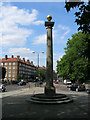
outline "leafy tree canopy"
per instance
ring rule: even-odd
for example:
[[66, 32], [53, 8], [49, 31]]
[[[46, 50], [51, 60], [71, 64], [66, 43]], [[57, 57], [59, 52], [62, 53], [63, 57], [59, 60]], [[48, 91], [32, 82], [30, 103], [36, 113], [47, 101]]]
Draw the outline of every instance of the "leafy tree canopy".
[[79, 2], [82, 0], [76, 0], [76, 2], [70, 2], [73, 0], [69, 0], [69, 2], [66, 1], [68, 0], [66, 0], [65, 5], [65, 7], [68, 13], [71, 9], [71, 8], [75, 9], [74, 8], [78, 7], [78, 11], [76, 12], [75, 13], [76, 20], [74, 21], [78, 24], [76, 25], [80, 25], [79, 26], [78, 30], [80, 30], [85, 33], [90, 33], [90, 1], [86, 2]]
[[38, 75], [39, 79], [43, 81], [45, 78], [45, 71], [41, 69], [38, 69]]
[[79, 32], [75, 34], [73, 34], [71, 39], [68, 39], [67, 43], [67, 47], [65, 49], [65, 54], [61, 59], [60, 61], [57, 61], [57, 70], [59, 75], [65, 77], [63, 78], [68, 78], [72, 80], [78, 80], [76, 79], [83, 80], [87, 79], [87, 67], [88, 61], [87, 52], [88, 46], [87, 37], [89, 40], [90, 36], [90, 35], [82, 33], [83, 32]]

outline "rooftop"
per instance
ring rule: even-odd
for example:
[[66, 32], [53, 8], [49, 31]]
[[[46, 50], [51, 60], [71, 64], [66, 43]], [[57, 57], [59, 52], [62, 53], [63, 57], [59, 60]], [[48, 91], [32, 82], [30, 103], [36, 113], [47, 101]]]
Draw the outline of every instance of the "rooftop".
[[25, 61], [25, 59], [24, 57], [22, 61], [20, 57], [21, 56], [17, 56], [17, 58], [13, 56], [10, 58], [11, 57], [8, 58], [6, 54], [5, 57], [5, 58], [0, 59], [0, 62], [13, 62], [18, 61], [22, 63], [23, 63], [36, 67], [33, 63], [33, 61], [29, 62], [29, 60]]

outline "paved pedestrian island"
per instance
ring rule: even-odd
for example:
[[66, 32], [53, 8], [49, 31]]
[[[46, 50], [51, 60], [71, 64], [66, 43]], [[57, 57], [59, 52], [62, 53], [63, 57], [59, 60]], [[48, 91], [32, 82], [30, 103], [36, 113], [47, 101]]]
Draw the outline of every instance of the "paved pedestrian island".
[[56, 92], [59, 93], [65, 94], [72, 97], [73, 98], [73, 102], [69, 103], [57, 104], [52, 105], [54, 104], [48, 105], [50, 104], [35, 104], [31, 102], [27, 102], [26, 99], [31, 95], [35, 93], [35, 94], [39, 93], [43, 93], [44, 92], [44, 88], [42, 87], [35, 87], [31, 88], [28, 88], [21, 91], [19, 89], [18, 93], [8, 96], [2, 98], [2, 120], [63, 120], [67, 119], [70, 120], [74, 119], [77, 120], [88, 120], [88, 115], [90, 108], [88, 104], [89, 103], [89, 97], [87, 93], [83, 92], [73, 92], [58, 90], [57, 88]]

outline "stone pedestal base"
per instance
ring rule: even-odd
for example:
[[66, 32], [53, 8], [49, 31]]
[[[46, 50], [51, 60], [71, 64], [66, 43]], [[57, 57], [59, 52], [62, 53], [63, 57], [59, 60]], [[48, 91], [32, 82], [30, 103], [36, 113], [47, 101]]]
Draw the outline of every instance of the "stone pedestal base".
[[66, 103], [73, 102], [72, 98], [70, 98], [64, 94], [56, 94], [52, 96], [47, 95], [43, 94], [35, 94], [31, 96], [27, 99], [27, 102], [37, 103], [42, 104], [49, 104], [47, 105], [52, 104], [59, 104]]
[[47, 95], [51, 96], [55, 95], [56, 91], [55, 93], [55, 87], [54, 86], [50, 87], [48, 87], [46, 86], [44, 90], [44, 94]]

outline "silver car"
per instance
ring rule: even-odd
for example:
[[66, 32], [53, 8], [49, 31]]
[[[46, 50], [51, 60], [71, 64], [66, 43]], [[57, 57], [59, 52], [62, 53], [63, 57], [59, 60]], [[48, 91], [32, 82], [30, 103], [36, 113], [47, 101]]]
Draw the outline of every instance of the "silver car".
[[0, 91], [5, 92], [6, 90], [6, 89], [5, 85], [0, 83]]

